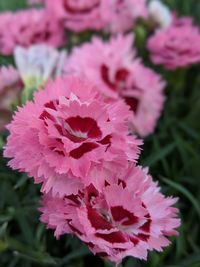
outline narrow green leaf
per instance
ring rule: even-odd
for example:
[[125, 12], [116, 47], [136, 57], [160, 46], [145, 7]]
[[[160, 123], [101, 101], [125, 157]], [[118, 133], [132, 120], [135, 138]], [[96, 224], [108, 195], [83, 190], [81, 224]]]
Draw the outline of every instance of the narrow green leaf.
[[175, 147], [175, 143], [171, 143], [173, 144], [170, 144], [166, 146], [162, 149], [160, 150], [156, 153], [152, 151], [151, 156], [150, 156], [143, 161], [142, 164], [144, 166], [151, 166], [158, 162], [159, 161], [163, 158], [170, 154], [174, 149]]
[[167, 184], [183, 194], [192, 204], [194, 207], [200, 219], [200, 205], [193, 195], [184, 187], [182, 185], [175, 182], [166, 178], [162, 177], [161, 179]]

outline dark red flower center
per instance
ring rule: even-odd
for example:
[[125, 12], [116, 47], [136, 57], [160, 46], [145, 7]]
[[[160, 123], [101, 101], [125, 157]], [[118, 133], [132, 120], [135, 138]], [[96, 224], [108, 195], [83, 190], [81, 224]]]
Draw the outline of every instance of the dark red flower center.
[[[90, 184], [84, 191], [80, 192], [77, 196], [75, 195], [68, 196], [67, 199], [71, 200], [73, 205], [75, 205], [80, 208], [83, 204], [86, 208], [87, 213], [87, 217], [91, 225], [96, 231], [96, 237], [100, 238], [107, 242], [115, 244], [116, 253], [118, 250], [118, 243], [132, 242], [133, 246], [135, 246], [141, 241], [147, 242], [150, 236], [151, 221], [151, 217], [147, 209], [145, 217], [141, 218], [142, 222], [145, 219], [144, 223], [140, 226], [140, 218], [138, 217], [132, 212], [119, 205], [110, 207], [107, 206], [106, 201], [103, 197], [102, 193], [97, 190], [93, 184]], [[142, 207], [146, 209], [148, 208], [142, 203]], [[137, 234], [134, 233], [136, 229], [137, 228]], [[106, 229], [108, 231], [106, 234]], [[91, 248], [93, 245], [91, 243]], [[103, 229], [105, 232], [102, 232]]]
[[63, 0], [63, 5], [66, 11], [70, 13], [75, 15], [78, 14], [85, 14], [89, 13], [95, 9], [99, 7], [100, 3], [100, 0], [94, 0], [90, 2], [92, 3], [85, 5], [85, 4], [81, 6], [81, 5], [77, 3], [77, 0], [75, 1], [73, 0], [73, 2], [69, 0]]
[[[130, 241], [135, 245], [137, 245], [139, 241], [146, 241], [149, 239], [150, 233], [151, 219], [148, 211], [145, 217], [147, 221], [143, 225], [138, 228], [139, 234], [132, 234], [130, 228], [139, 223], [139, 218], [125, 208], [121, 206], [114, 206], [110, 208], [110, 211], [103, 209], [104, 208], [97, 209], [91, 205], [87, 207], [88, 218], [92, 226], [97, 230], [107, 230], [116, 229], [116, 231], [111, 232], [113, 233], [103, 234], [97, 233], [96, 236], [103, 239], [108, 242], [112, 243], [122, 243]], [[90, 185], [90, 192], [94, 192], [94, 198], [99, 196], [95, 188]]]
[[132, 213], [129, 211], [125, 209], [121, 206], [114, 206], [116, 207], [111, 207], [111, 210], [112, 216], [114, 220], [114, 221], [122, 223], [120, 224], [126, 226], [132, 225], [138, 223], [138, 217], [137, 217]]
[[121, 68], [116, 71], [115, 76], [113, 80], [110, 79], [109, 71], [109, 67], [104, 64], [101, 67], [101, 76], [103, 80], [111, 90], [115, 91], [119, 91], [119, 92], [124, 89], [125, 89], [125, 85], [126, 79], [127, 79], [129, 75], [129, 71], [125, 68]]
[[107, 65], [103, 64], [101, 67], [101, 76], [103, 80], [110, 89], [119, 93], [119, 94], [125, 101], [128, 106], [129, 104], [130, 109], [135, 113], [137, 112], [139, 103], [139, 99], [135, 97], [130, 97], [124, 96], [124, 93], [127, 88], [126, 87], [126, 83], [128, 78], [130, 74], [128, 70], [125, 68], [121, 68], [116, 71], [115, 75], [113, 80], [110, 79], [109, 71], [109, 67]]
[[105, 146], [105, 151], [110, 147], [111, 143], [111, 135], [108, 135], [102, 138], [102, 132], [97, 123], [93, 118], [76, 116], [65, 119], [57, 117], [57, 115], [52, 115], [52, 111], [57, 111], [59, 103], [56, 99], [55, 101], [51, 101], [45, 104], [45, 108], [40, 117], [44, 122], [47, 128], [49, 119], [54, 125], [61, 137], [54, 140], [58, 143], [58, 147], [52, 145], [51, 149], [61, 155], [65, 156], [64, 147], [63, 140], [62, 142], [62, 137], [66, 137], [71, 141], [75, 143], [80, 143], [80, 146], [70, 151], [69, 156], [75, 159], [79, 159], [85, 154], [95, 149], [101, 145]]

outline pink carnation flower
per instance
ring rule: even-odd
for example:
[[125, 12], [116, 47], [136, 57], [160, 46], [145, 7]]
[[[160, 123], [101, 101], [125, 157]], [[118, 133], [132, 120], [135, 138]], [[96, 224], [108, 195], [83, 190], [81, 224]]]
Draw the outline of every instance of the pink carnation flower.
[[102, 18], [105, 22], [109, 31], [116, 33], [117, 32], [123, 32], [129, 30], [133, 27], [136, 20], [141, 17], [146, 17], [147, 15], [147, 11], [146, 0], [123, 0], [119, 1], [107, 0], [102, 0], [101, 8], [101, 12]]
[[154, 64], [159, 64], [163, 65], [168, 69], [173, 70], [178, 68], [185, 67], [200, 62], [200, 28], [194, 25], [191, 18], [187, 17], [181, 18], [175, 18], [171, 26], [164, 30], [156, 32], [154, 35], [149, 38], [148, 43], [148, 48], [151, 54], [151, 59]]
[[64, 39], [64, 33], [63, 29], [59, 23], [54, 19], [50, 15], [45, 9], [32, 9], [24, 11], [19, 11], [15, 13], [8, 12], [0, 15], [0, 53], [7, 55], [12, 54], [16, 46], [17, 45], [27, 47], [32, 44], [45, 43], [55, 47], [62, 46]]
[[124, 174], [109, 176], [102, 171], [94, 171], [89, 175], [88, 184], [84, 187], [80, 185], [78, 194], [65, 195], [62, 199], [53, 197], [49, 194], [44, 196], [43, 203], [41, 221], [47, 224], [49, 228], [55, 229], [55, 234], [57, 238], [63, 234], [69, 233], [74, 234], [87, 244], [93, 253], [117, 263], [121, 262], [124, 257], [131, 256], [141, 259], [146, 259], [148, 250], [153, 250], [162, 251], [163, 247], [169, 246], [170, 242], [166, 237], [177, 234], [176, 229], [180, 224], [180, 220], [176, 218], [178, 210], [171, 206], [176, 203], [177, 199], [170, 197], [165, 198], [159, 191], [161, 189], [152, 180], [151, 176], [148, 175], [146, 170], [144, 170], [139, 167], [131, 166]]
[[112, 104], [106, 103], [100, 98], [92, 84], [76, 77], [67, 77], [47, 84], [45, 89], [35, 94], [34, 98], [34, 102], [29, 102], [23, 107], [18, 110], [8, 128], [10, 133], [4, 153], [4, 157], [13, 158], [8, 164], [13, 168], [25, 172], [34, 177], [36, 182], [43, 182], [43, 191], [47, 192], [53, 188], [53, 192], [61, 194], [74, 179], [66, 179], [72, 176], [83, 177], [87, 174], [92, 165], [96, 164], [102, 166], [102, 163], [116, 167], [123, 168], [127, 166], [127, 161], [133, 161], [137, 159], [140, 149], [137, 147], [142, 143], [132, 136], [128, 136], [128, 130], [125, 124], [129, 117], [130, 113], [126, 105], [121, 100]]
[[6, 124], [10, 121], [12, 114], [12, 105], [16, 102], [18, 102], [19, 98], [20, 90], [21, 90], [23, 86], [18, 72], [14, 67], [10, 66], [8, 67], [1, 67], [0, 70], [0, 131], [4, 129], [5, 124]]
[[163, 90], [165, 83], [158, 74], [142, 65], [139, 60], [134, 59], [135, 55], [135, 52], [133, 48], [133, 36], [131, 35], [123, 36], [119, 34], [117, 38], [113, 38], [107, 43], [98, 38], [93, 38], [92, 43], [87, 43], [73, 50], [66, 63], [65, 70], [67, 73], [74, 72], [86, 77], [98, 86], [97, 87], [101, 93], [111, 100], [116, 100], [120, 98], [123, 98], [133, 112], [130, 121], [132, 129], [143, 137], [153, 132], [160, 114], [163, 107], [164, 99]]
[[65, 26], [73, 31], [78, 32], [89, 29], [100, 29], [102, 28], [104, 24], [101, 18], [100, 13], [101, 0], [75, 0], [77, 1], [71, 0], [46, 0], [46, 4], [49, 11], [54, 14], [57, 18], [64, 22]]

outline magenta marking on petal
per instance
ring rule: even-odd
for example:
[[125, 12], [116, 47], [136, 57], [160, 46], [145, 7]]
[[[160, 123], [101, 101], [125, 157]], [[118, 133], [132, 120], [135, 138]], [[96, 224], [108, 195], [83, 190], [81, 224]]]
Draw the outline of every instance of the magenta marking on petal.
[[92, 249], [96, 246], [91, 242], [85, 242], [86, 245]]
[[123, 68], [118, 69], [115, 74], [115, 80], [113, 81], [110, 80], [109, 73], [109, 68], [104, 63], [101, 67], [101, 76], [103, 80], [107, 85], [111, 89], [115, 91], [125, 89], [125, 83], [129, 75], [129, 71], [127, 69]]
[[105, 137], [100, 141], [97, 142], [104, 145], [111, 145], [111, 140], [112, 136], [110, 135], [108, 135]]
[[135, 114], [136, 114], [138, 109], [139, 103], [139, 99], [138, 99], [134, 97], [123, 97], [126, 103]]
[[79, 137], [70, 133], [65, 129], [65, 131], [63, 135], [73, 142], [75, 143], [79, 143], [84, 141], [88, 138], [80, 137]]
[[101, 74], [103, 81], [111, 88], [109, 89], [115, 90], [115, 85], [114, 83], [110, 81], [109, 74], [109, 68], [105, 65], [103, 64], [101, 67]]
[[149, 220], [141, 226], [140, 229], [141, 230], [145, 232], [150, 232], [151, 220]]
[[81, 158], [84, 154], [89, 152], [93, 150], [98, 147], [98, 145], [94, 143], [93, 143], [88, 142], [84, 143], [79, 147], [78, 148], [71, 151], [70, 151], [69, 155], [71, 155], [69, 156], [75, 159], [77, 159]]
[[102, 134], [101, 130], [100, 129], [95, 120], [89, 117], [85, 117], [83, 118], [79, 116], [75, 116], [77, 117], [71, 117], [66, 120], [67, 123], [74, 132], [88, 133], [87, 134], [88, 138], [93, 138], [93, 139], [97, 138], [101, 138]]
[[95, 187], [93, 186], [95, 185], [90, 184], [86, 189], [86, 201], [89, 205], [93, 198], [94, 198], [98, 197], [99, 193]]
[[134, 236], [130, 236], [130, 241], [135, 245], [137, 245], [139, 242], [139, 240]]
[[111, 207], [111, 211], [113, 219], [117, 222], [123, 221], [122, 224], [122, 225], [126, 226], [131, 225], [138, 223], [138, 217], [137, 217], [129, 211], [125, 209], [121, 206], [114, 206], [116, 207]]
[[[47, 118], [54, 121], [54, 117], [50, 114], [49, 115], [48, 111], [44, 110], [40, 116], [39, 117], [40, 119], [45, 120]], [[58, 100], [54, 100], [53, 102], [53, 100], [49, 102], [44, 105], [45, 108], [47, 108], [51, 109], [56, 110], [56, 106], [55, 103], [58, 104]]]
[[124, 234], [122, 232], [118, 231], [116, 232], [111, 233], [107, 234], [104, 234], [96, 233], [96, 236], [105, 240], [106, 241], [110, 242], [111, 243], [123, 243], [127, 242], [127, 239], [126, 239]]
[[116, 82], [123, 82], [121, 81], [125, 82], [129, 75], [129, 71], [127, 69], [123, 68], [122, 68], [118, 70], [115, 75]]
[[103, 145], [107, 145], [106, 150], [107, 152], [107, 150], [111, 145], [111, 140], [112, 136], [110, 135], [108, 135], [105, 137], [100, 141], [97, 142]]
[[57, 153], [62, 156], [65, 156], [65, 153], [61, 150], [57, 149], [59, 148], [54, 147], [50, 147], [51, 150]]
[[71, 220], [68, 220], [68, 224], [71, 229], [73, 232], [78, 234], [79, 235], [83, 235], [83, 233], [72, 225], [71, 226], [71, 222], [70, 224]]
[[49, 102], [44, 105], [46, 108], [50, 108], [51, 109], [56, 110], [56, 105], [55, 104], [59, 105], [57, 104], [59, 103], [58, 100], [53, 101], [53, 100]]
[[148, 241], [148, 240], [150, 236], [146, 234], [139, 234], [138, 233], [137, 238], [143, 241]]
[[70, 200], [75, 203], [75, 204], [79, 206], [80, 204], [81, 203], [78, 195], [71, 194], [71, 195], [66, 196], [65, 198]]
[[120, 179], [118, 179], [118, 185], [120, 185], [121, 184], [123, 188], [126, 188], [126, 184], [125, 181], [124, 181]]
[[[51, 120], [54, 120], [54, 117], [48, 113], [48, 112], [44, 110], [40, 116], [39, 117], [40, 119], [45, 121], [46, 118], [47, 120], [47, 118]], [[47, 125], [46, 122], [45, 124]]]
[[92, 226], [93, 227], [97, 230], [100, 229], [105, 230], [105, 229], [109, 230], [112, 229], [112, 226], [110, 222], [109, 222], [101, 215], [94, 209], [90, 207], [87, 207], [88, 215], [88, 219], [89, 219]]
[[106, 188], [106, 186], [110, 186], [110, 184], [106, 179], [104, 183]]

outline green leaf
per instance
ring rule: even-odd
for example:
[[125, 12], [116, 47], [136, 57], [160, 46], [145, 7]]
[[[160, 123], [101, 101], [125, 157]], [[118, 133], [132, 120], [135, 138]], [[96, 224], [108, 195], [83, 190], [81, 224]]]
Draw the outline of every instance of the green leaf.
[[173, 151], [175, 147], [175, 143], [171, 143], [173, 144], [170, 144], [161, 149], [156, 153], [154, 152], [156, 151], [152, 151], [151, 155], [142, 162], [142, 165], [145, 166], [151, 166], [155, 164], [156, 163], [161, 160], [168, 155]]
[[190, 201], [197, 213], [200, 219], [200, 205], [199, 203], [191, 193], [184, 187], [182, 185], [175, 182], [166, 178], [162, 177], [161, 179], [167, 184], [175, 189], [181, 193]]

